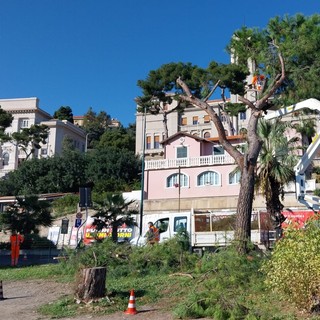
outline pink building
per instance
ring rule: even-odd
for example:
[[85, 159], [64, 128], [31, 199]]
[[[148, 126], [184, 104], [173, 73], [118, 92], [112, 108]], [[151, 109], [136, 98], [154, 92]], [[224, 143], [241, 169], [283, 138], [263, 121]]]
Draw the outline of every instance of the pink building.
[[[223, 150], [216, 139], [205, 139], [198, 136], [182, 132], [178, 132], [162, 142], [164, 150], [164, 159], [148, 160], [145, 162], [144, 195], [145, 210], [148, 211], [160, 210], [158, 211], [189, 210], [192, 208], [208, 210], [222, 208], [229, 210], [235, 210], [236, 206], [236, 201], [239, 191], [240, 174], [233, 158]], [[229, 138], [235, 144], [241, 145], [241, 136], [235, 136]]]

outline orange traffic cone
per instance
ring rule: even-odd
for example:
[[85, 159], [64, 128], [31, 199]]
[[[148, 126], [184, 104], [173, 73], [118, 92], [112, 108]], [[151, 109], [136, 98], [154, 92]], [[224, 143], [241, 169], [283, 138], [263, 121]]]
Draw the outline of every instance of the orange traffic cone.
[[130, 293], [129, 303], [128, 304], [128, 308], [125, 312], [125, 314], [129, 314], [133, 315], [137, 314], [137, 311], [135, 305], [135, 294], [133, 288]]
[[3, 291], [2, 281], [0, 281], [0, 300], [4, 300]]

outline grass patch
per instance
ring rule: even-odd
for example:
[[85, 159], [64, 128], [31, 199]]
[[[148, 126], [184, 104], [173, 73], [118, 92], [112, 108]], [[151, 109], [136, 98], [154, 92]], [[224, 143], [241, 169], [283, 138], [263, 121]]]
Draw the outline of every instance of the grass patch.
[[39, 308], [38, 310], [41, 314], [49, 316], [53, 316], [57, 319], [67, 317], [71, 317], [76, 315], [78, 307], [74, 302], [72, 297], [68, 297], [70, 298], [64, 298], [52, 303], [47, 304], [40, 307]]
[[97, 302], [77, 304], [73, 295], [62, 298], [54, 302], [40, 307], [39, 311], [43, 314], [55, 318], [60, 318], [84, 315], [102, 315], [126, 310], [131, 289], [135, 290], [137, 310], [144, 305], [157, 304], [164, 311], [172, 311], [177, 318], [184, 319], [205, 317], [220, 320], [234, 319], [245, 320], [287, 320], [320, 319], [317, 315], [308, 314], [300, 312], [289, 302], [280, 300], [278, 296], [271, 291], [267, 289], [265, 281], [266, 277], [262, 267], [270, 258], [254, 251], [249, 255], [238, 255], [232, 247], [217, 253], [208, 253], [201, 257], [183, 250], [180, 242], [169, 242], [151, 247], [135, 248], [125, 245], [117, 245], [108, 240], [101, 244], [75, 252], [69, 252], [69, 259], [56, 265], [40, 266], [13, 269], [9, 268], [0, 270], [3, 280], [42, 279], [53, 278], [75, 283], [81, 269], [88, 267], [107, 266], [106, 296]]
[[68, 282], [73, 281], [73, 277], [71, 274], [65, 273], [61, 265], [59, 264], [49, 264], [45, 265], [38, 265], [22, 267], [17, 268], [7, 267], [0, 267], [0, 279], [4, 281], [16, 281], [38, 279], [57, 279], [62, 282]]

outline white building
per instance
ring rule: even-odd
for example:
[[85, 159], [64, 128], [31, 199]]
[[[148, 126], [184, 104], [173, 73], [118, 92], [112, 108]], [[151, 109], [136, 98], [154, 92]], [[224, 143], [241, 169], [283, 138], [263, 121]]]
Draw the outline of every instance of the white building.
[[[61, 153], [63, 139], [67, 137], [72, 140], [75, 147], [76, 148], [83, 152], [85, 151], [85, 144], [86, 136], [85, 131], [69, 122], [65, 120], [60, 120], [52, 119], [52, 116], [43, 110], [39, 108], [39, 99], [35, 97], [30, 98], [6, 99], [0, 99], [0, 108], [13, 115], [13, 120], [11, 126], [5, 130], [10, 134], [17, 132], [23, 128], [28, 128], [36, 124], [40, 125], [42, 124], [49, 127], [49, 133], [47, 142], [38, 150], [31, 156], [36, 158], [53, 156], [53, 155]], [[0, 162], [0, 177], [3, 177], [7, 173], [18, 168], [19, 164], [26, 158], [26, 154], [21, 150], [12, 142], [6, 142], [1, 145], [0, 150], [1, 161]]]
[[[161, 142], [165, 139], [164, 116], [162, 112], [156, 115], [148, 113], [145, 115], [140, 112], [136, 112], [136, 154], [143, 154], [143, 138], [145, 135], [145, 155], [146, 159], [153, 158], [163, 158], [163, 153], [164, 149], [160, 142]], [[216, 128], [207, 113], [198, 107], [187, 106], [182, 113], [175, 111], [167, 114], [167, 120], [168, 138], [178, 132], [188, 133], [203, 138], [212, 138], [218, 136]], [[223, 100], [212, 100], [208, 102], [212, 107], [220, 116], [226, 132], [227, 136], [238, 135], [242, 128], [247, 128], [247, 125], [249, 116], [248, 111], [239, 113], [237, 117], [233, 116], [229, 117], [234, 131], [233, 133], [227, 118], [220, 111], [219, 104], [223, 104]], [[169, 111], [177, 106], [175, 100], [172, 104], [165, 107]]]

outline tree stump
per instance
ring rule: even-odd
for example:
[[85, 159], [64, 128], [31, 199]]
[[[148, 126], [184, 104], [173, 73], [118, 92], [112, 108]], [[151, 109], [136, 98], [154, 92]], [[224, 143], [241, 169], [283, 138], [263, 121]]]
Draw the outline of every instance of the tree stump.
[[91, 268], [83, 269], [79, 276], [78, 283], [75, 295], [77, 299], [81, 301], [86, 303], [90, 301], [94, 301], [104, 297], [105, 295], [106, 273], [106, 267], [95, 267]]

